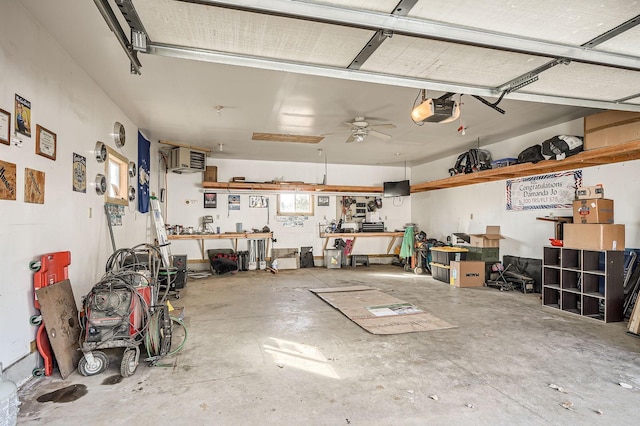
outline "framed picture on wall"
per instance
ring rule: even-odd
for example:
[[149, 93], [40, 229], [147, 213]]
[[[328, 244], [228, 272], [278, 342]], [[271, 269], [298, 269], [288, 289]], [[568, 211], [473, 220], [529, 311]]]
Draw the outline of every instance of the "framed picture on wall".
[[31, 102], [20, 96], [21, 95], [15, 94], [15, 130], [19, 133], [23, 134], [27, 137], [31, 137]]
[[204, 192], [204, 200], [203, 202], [204, 208], [217, 208], [217, 193]]
[[36, 131], [36, 145], [35, 149], [37, 154], [46, 157], [55, 161], [56, 159], [56, 152], [57, 138], [56, 134], [37, 124]]
[[318, 200], [317, 203], [318, 206], [329, 206], [330, 204], [330, 197], [328, 196], [318, 196], [317, 199]]
[[10, 145], [10, 136], [11, 114], [4, 110], [0, 109], [0, 143], [7, 144], [5, 145]]

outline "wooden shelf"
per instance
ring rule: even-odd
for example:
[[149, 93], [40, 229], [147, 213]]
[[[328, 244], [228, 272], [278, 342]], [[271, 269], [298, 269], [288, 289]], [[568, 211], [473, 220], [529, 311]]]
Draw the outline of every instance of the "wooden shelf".
[[[540, 174], [581, 168], [640, 159], [640, 140], [624, 144], [585, 151], [563, 160], [544, 160], [537, 163], [519, 164], [467, 174], [411, 185], [411, 193], [416, 193], [508, 179], [530, 176]], [[208, 189], [239, 190], [284, 191], [293, 191], [327, 193], [356, 193], [383, 194], [383, 186], [361, 186], [329, 185], [285, 182], [281, 183], [237, 182], [203, 182], [202, 187]]]
[[383, 190], [383, 186], [354, 186], [332, 185], [313, 184], [301, 183], [280, 183], [236, 182], [203, 182], [201, 187], [209, 189], [247, 190], [282, 191], [326, 192], [359, 193], [378, 193], [382, 194]]
[[575, 169], [633, 160], [640, 159], [640, 140], [624, 144], [585, 151], [560, 161], [556, 160], [544, 160], [537, 163], [518, 164], [469, 174], [459, 175], [443, 179], [411, 185], [411, 193], [415, 193], [475, 184], [500, 180], [523, 177], [552, 172]]

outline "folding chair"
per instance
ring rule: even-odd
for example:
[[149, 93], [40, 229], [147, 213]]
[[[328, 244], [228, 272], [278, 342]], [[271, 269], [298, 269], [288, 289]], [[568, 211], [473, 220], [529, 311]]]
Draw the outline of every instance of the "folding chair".
[[514, 289], [512, 283], [508, 281], [505, 275], [506, 271], [511, 267], [510, 263], [506, 268], [500, 263], [494, 263], [491, 268], [493, 272], [498, 273], [498, 277], [493, 280], [487, 280], [487, 286], [499, 288], [500, 291], [510, 291]]

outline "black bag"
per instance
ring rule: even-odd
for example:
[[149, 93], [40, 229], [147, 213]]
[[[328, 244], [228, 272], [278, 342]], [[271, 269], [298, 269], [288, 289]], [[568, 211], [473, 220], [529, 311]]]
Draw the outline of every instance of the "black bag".
[[543, 142], [541, 150], [545, 159], [550, 159], [561, 160], [567, 157], [574, 155], [583, 150], [583, 138], [576, 136], [558, 135]]
[[471, 173], [492, 168], [491, 163], [492, 161], [490, 152], [488, 150], [480, 149], [472, 149], [459, 155], [453, 168], [449, 169], [449, 172], [451, 176]]
[[537, 144], [523, 150], [518, 156], [517, 161], [518, 164], [529, 163], [536, 163], [545, 159], [542, 153], [542, 148], [540, 144]]
[[238, 266], [237, 262], [229, 258], [224, 257], [220, 257], [211, 260], [211, 268], [215, 275], [219, 275], [227, 273], [234, 273], [238, 271]]
[[313, 247], [301, 247], [300, 258], [300, 268], [311, 268], [315, 267], [313, 253]]

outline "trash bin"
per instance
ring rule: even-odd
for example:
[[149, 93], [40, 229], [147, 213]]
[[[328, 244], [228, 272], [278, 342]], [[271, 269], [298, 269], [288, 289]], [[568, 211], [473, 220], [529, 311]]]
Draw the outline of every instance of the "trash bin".
[[342, 250], [338, 249], [327, 249], [325, 253], [325, 267], [328, 269], [341, 268], [342, 256]]

